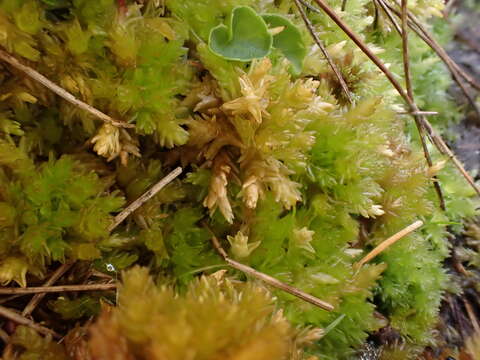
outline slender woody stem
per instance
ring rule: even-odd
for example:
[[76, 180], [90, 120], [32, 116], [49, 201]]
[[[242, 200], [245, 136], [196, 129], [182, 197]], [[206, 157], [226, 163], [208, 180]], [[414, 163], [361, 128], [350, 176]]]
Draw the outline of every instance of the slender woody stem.
[[[413, 112], [418, 112], [419, 110], [415, 103], [411, 101], [406, 92], [394, 76], [383, 63], [368, 47], [360, 38], [356, 33], [351, 30], [348, 26], [323, 0], [314, 0], [318, 5], [348, 36], [385, 75], [408, 105], [412, 113]], [[421, 122], [431, 140], [440, 152], [448, 157], [454, 164], [463, 176], [476, 192], [480, 196], [480, 189], [475, 183], [474, 179], [470, 176], [461, 163], [456, 157], [443, 140], [436, 132], [426, 118], [421, 118]]]
[[[72, 267], [73, 263], [62, 264], [42, 286], [46, 287], [51, 286], [62, 276]], [[31, 314], [36, 307], [41, 301], [45, 295], [45, 293], [38, 293], [32, 298], [24, 309], [22, 313], [23, 316], [27, 316]]]
[[105, 122], [120, 127], [129, 128], [133, 128], [134, 125], [119, 121], [116, 120], [88, 104], [78, 99], [73, 95], [50, 80], [32, 68], [21, 63], [14, 57], [5, 51], [0, 49], [0, 59], [26, 74], [27, 75], [49, 89], [56, 94], [72, 104], [85, 111], [86, 111]]
[[[401, 21], [402, 29], [400, 34], [402, 39], [402, 50], [404, 69], [404, 73], [407, 91], [407, 95], [412, 103], [417, 107], [414, 98], [413, 86], [412, 84], [410, 70], [409, 52], [408, 43], [408, 18], [407, 10], [408, 0], [402, 0], [402, 6]], [[430, 169], [433, 165], [433, 163], [425, 139], [425, 131], [422, 124], [426, 121], [425, 115], [421, 115], [418, 113], [413, 114], [415, 122], [419, 135], [420, 140], [426, 161]], [[441, 209], [445, 211], [445, 202], [441, 188], [437, 178], [435, 175], [434, 177], [433, 185], [438, 197]]]
[[338, 80], [342, 89], [351, 105], [353, 101], [351, 94], [345, 81], [339, 69], [338, 69], [324, 45], [316, 33], [312, 24], [301, 5], [300, 0], [294, 0], [296, 6], [300, 13], [300, 14], [312, 37], [326, 59], [328, 63]]
[[58, 339], [62, 337], [54, 331], [40, 325], [31, 320], [30, 320], [23, 316], [5, 307], [0, 306], [0, 316], [10, 320], [18, 324], [25, 325], [32, 328], [42, 334], [52, 336]]
[[236, 261], [228, 257], [228, 255], [221, 245], [217, 238], [205, 222], [204, 226], [211, 234], [211, 240], [214, 247], [228, 265], [240, 271], [258, 279], [276, 288], [291, 294], [303, 300], [328, 311], [334, 311], [334, 306], [329, 303], [319, 299], [312, 295], [306, 293], [297, 288], [291, 286], [282, 282], [277, 279]]
[[117, 288], [117, 284], [110, 283], [108, 284], [93, 284], [75, 285], [53, 286], [28, 287], [24, 288], [14, 288], [10, 287], [6, 288], [0, 288], [0, 294], [27, 294], [50, 293], [64, 292], [83, 291], [102, 291], [113, 290]]
[[148, 190], [142, 195], [128, 206], [120, 213], [115, 217], [113, 222], [108, 229], [109, 232], [113, 231], [116, 227], [132, 213], [158, 193], [162, 189], [182, 173], [182, 167], [178, 167], [171, 172]]

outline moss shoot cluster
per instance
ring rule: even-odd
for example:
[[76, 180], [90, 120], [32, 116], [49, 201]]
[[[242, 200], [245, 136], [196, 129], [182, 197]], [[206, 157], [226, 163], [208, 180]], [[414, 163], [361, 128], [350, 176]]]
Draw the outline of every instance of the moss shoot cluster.
[[[117, 299], [94, 294], [54, 296], [47, 306], [59, 316], [56, 325], [69, 332], [64, 347], [26, 327], [18, 327], [3, 360], [50, 359], [101, 360], [114, 359], [210, 359], [354, 359], [370, 335], [383, 328], [392, 328], [399, 335], [390, 352], [414, 360], [425, 346], [434, 344], [440, 302], [450, 279], [442, 264], [449, 255], [449, 233], [461, 230], [461, 219], [476, 215], [472, 192], [449, 165], [441, 170], [442, 158], [432, 149], [435, 167], [427, 167], [412, 119], [400, 114], [406, 108], [385, 77], [324, 13], [304, 9], [344, 78], [354, 103], [349, 102], [328, 62], [312, 39], [292, 0], [146, 0], [142, 1], [86, 0], [0, 0], [0, 48], [85, 102], [132, 127], [106, 123], [66, 101], [16, 68], [0, 62], [0, 282], [24, 286], [43, 279], [58, 262], [85, 261], [98, 271], [125, 275]], [[328, 2], [400, 79], [403, 75], [401, 40], [385, 14], [368, 0], [332, 0]], [[432, 121], [441, 131], [459, 116], [445, 91], [451, 82], [443, 66], [422, 40], [410, 35], [411, 62], [416, 100], [422, 109], [441, 113]], [[266, 289], [242, 273], [228, 268], [212, 246], [210, 229], [218, 237], [231, 258], [335, 305], [335, 311], [327, 312], [279, 290]], [[112, 232], [108, 231], [113, 217], [177, 166], [184, 172]], [[406, 237], [359, 270], [353, 265], [374, 246], [419, 218], [426, 224], [420, 231]], [[440, 19], [443, 0], [411, 1], [411, 9], [431, 30], [446, 34]], [[431, 182], [437, 174], [445, 196], [446, 211], [441, 211]], [[85, 323], [86, 319], [101, 312], [98, 318]], [[229, 272], [209, 275], [222, 268]]]

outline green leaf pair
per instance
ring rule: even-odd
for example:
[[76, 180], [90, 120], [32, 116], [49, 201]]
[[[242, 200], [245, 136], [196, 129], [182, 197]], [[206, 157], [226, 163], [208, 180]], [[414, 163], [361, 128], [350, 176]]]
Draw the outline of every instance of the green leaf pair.
[[[304, 57], [306, 56], [306, 48], [303, 42], [299, 29], [284, 17], [276, 14], [271, 14], [259, 15], [252, 8], [245, 6], [241, 6], [233, 9], [230, 19], [229, 27], [221, 24], [213, 28], [210, 33], [209, 40], [209, 46], [212, 52], [228, 60], [233, 60], [246, 62], [251, 60], [266, 57], [270, 52], [272, 47], [279, 49], [290, 62], [292, 63], [295, 73], [300, 73], [302, 69]], [[284, 28], [278, 33], [273, 35], [269, 32], [269, 28], [277, 28], [280, 27]]]

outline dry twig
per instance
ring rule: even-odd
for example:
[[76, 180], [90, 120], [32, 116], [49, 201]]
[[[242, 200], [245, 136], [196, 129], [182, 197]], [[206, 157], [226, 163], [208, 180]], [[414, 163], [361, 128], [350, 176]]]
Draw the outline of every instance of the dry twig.
[[0, 339], [6, 344], [8, 344], [10, 339], [10, 338], [7, 332], [0, 328]]
[[372, 250], [367, 255], [354, 265], [354, 268], [359, 268], [366, 263], [371, 260], [396, 242], [414, 231], [423, 225], [422, 221], [418, 220], [385, 240]]
[[[385, 65], [368, 47], [355, 32], [353, 32], [345, 22], [326, 4], [324, 0], [314, 0], [319, 6], [346, 34], [365, 54], [384, 74], [408, 105], [412, 113], [418, 112], [419, 110], [415, 103], [411, 101], [408, 95], [395, 77]], [[423, 117], [421, 120], [421, 124], [426, 131], [430, 139], [441, 153], [448, 157], [458, 169], [462, 175], [472, 187], [479, 196], [480, 194], [480, 189], [475, 183], [474, 179], [470, 176], [461, 163], [439, 135], [435, 131], [427, 119]]]
[[[412, 103], [417, 107], [414, 98], [413, 87], [411, 79], [408, 43], [408, 27], [407, 8], [408, 0], [401, 0], [402, 11], [401, 16], [401, 22], [402, 30], [400, 34], [402, 39], [402, 50], [404, 69], [404, 73], [407, 91], [407, 95]], [[413, 116], [415, 121], [425, 158], [430, 169], [433, 165], [433, 163], [425, 139], [425, 131], [421, 123], [426, 122], [426, 118], [416, 112]], [[441, 188], [438, 179], [435, 174], [434, 178], [433, 185], [438, 197], [441, 209], [445, 211], [445, 202]]]
[[[42, 286], [46, 287], [51, 286], [72, 267], [73, 263], [65, 263], [67, 264], [62, 264]], [[31, 314], [37, 305], [38, 305], [45, 295], [44, 293], [37, 294], [31, 299], [22, 312], [22, 316], [27, 316]]]
[[127, 128], [133, 128], [134, 125], [119, 121], [116, 120], [88, 104], [78, 99], [73, 95], [30, 67], [21, 63], [13, 56], [1, 49], [0, 50], [0, 59], [26, 74], [28, 76], [40, 83], [67, 101], [81, 109], [88, 112], [98, 118], [107, 123], [109, 123], [115, 126]]
[[29, 294], [52, 293], [64, 292], [83, 291], [102, 291], [113, 290], [117, 288], [117, 285], [113, 283], [106, 284], [94, 284], [74, 285], [52, 286], [29, 287], [23, 288], [15, 288], [11, 287], [5, 288], [0, 288], [0, 294]]
[[178, 167], [175, 169], [153, 186], [137, 199], [128, 206], [120, 213], [115, 217], [113, 222], [108, 229], [109, 232], [113, 231], [116, 227], [132, 213], [154, 196], [162, 189], [182, 173], [182, 167]]
[[293, 295], [309, 303], [328, 311], [334, 311], [334, 306], [329, 303], [319, 299], [296, 288], [282, 282], [266, 274], [260, 272], [246, 265], [240, 263], [228, 257], [226, 252], [221, 246], [217, 238], [206, 224], [204, 224], [207, 230], [211, 233], [212, 237], [211, 238], [213, 246], [222, 257], [228, 265], [238, 270], [262, 281], [271, 286]]
[[350, 104], [353, 104], [353, 100], [351, 94], [345, 81], [340, 71], [336, 65], [320, 39], [316, 33], [310, 20], [306, 14], [302, 6], [301, 5], [300, 0], [294, 0], [296, 6], [299, 11], [302, 18], [309, 32], [317, 45], [326, 59], [328, 63], [338, 80]]
[[[475, 101], [462, 81], [461, 76], [476, 89], [480, 89], [480, 85], [457, 64], [448, 54], [441, 45], [438, 44], [430, 33], [425, 29], [417, 18], [407, 10], [408, 19], [407, 21], [410, 28], [435, 52], [445, 64], [451, 73], [453, 79], [461, 89], [470, 104], [480, 117], [480, 110]], [[382, 7], [387, 14], [395, 13], [395, 15], [401, 18], [401, 12], [400, 12], [392, 6], [383, 0], [376, 0]]]
[[38, 332], [45, 335], [50, 335], [58, 339], [62, 337], [59, 334], [52, 330], [38, 324], [31, 320], [30, 320], [23, 316], [7, 308], [0, 306], [0, 316], [10, 320], [18, 324], [25, 325], [32, 328]]
[[[480, 90], [480, 84], [470, 75], [457, 64], [448, 54], [444, 49], [434, 38], [432, 34], [428, 32], [417, 17], [408, 10], [409, 25], [420, 37], [420, 33], [423, 34], [422, 40], [428, 39], [427, 43], [437, 54], [450, 70], [454, 70], [462, 77], [473, 87], [478, 90]], [[394, 10], [397, 14], [398, 17], [398, 11]], [[390, 8], [392, 8], [390, 4]]]

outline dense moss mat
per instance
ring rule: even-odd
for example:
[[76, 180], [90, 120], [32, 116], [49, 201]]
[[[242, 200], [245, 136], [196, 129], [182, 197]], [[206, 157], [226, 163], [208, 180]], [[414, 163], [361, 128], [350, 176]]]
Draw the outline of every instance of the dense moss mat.
[[[81, 338], [90, 328], [89, 348], [94, 359], [103, 359], [117, 346], [122, 359], [225, 359], [298, 358], [354, 359], [369, 335], [386, 326], [399, 333], [398, 346], [390, 352], [414, 359], [425, 346], [434, 344], [439, 305], [450, 279], [442, 264], [449, 253], [449, 235], [462, 229], [462, 219], [476, 215], [472, 192], [461, 177], [430, 147], [436, 165], [427, 168], [412, 119], [400, 113], [405, 107], [386, 79], [324, 13], [306, 12], [348, 85], [354, 101], [351, 105], [291, 1], [179, 0], [129, 2], [108, 0], [0, 0], [0, 45], [12, 55], [90, 105], [134, 127], [125, 129], [102, 121], [70, 104], [10, 65], [0, 64], [0, 279], [4, 285], [17, 283], [22, 286], [45, 278], [57, 262], [73, 261], [116, 276], [136, 264], [146, 266], [160, 287], [155, 287], [145, 268], [126, 272], [118, 307], [105, 309], [95, 324], [73, 329], [69, 336]], [[432, 121], [441, 131], [458, 118], [457, 110], [448, 97], [449, 75], [427, 46], [411, 35], [411, 63], [416, 99], [422, 109], [440, 112]], [[384, 13], [367, 0], [349, 0], [341, 12], [342, 1], [334, 0], [330, 4], [388, 65], [395, 75], [402, 79], [401, 41]], [[271, 295], [243, 274], [229, 269], [227, 277], [197, 278], [226, 267], [211, 245], [209, 232], [203, 222], [218, 236], [232, 258], [331, 303], [336, 309], [330, 313], [275, 289]], [[55, 297], [46, 303], [56, 320], [46, 324], [65, 332], [100, 311], [100, 303], [115, 303], [115, 297], [98, 294]], [[46, 358], [63, 349], [21, 327], [14, 336], [8, 359]], [[108, 229], [115, 215], [178, 165], [184, 168], [183, 174], [110, 233]], [[419, 218], [426, 224], [419, 232], [407, 236], [359, 270], [353, 265], [374, 246]], [[411, 10], [438, 36], [447, 40], [449, 31], [440, 19], [442, 1], [416, 1]], [[437, 174], [444, 193], [447, 211], [441, 211], [431, 182]], [[61, 356], [88, 359], [84, 352], [67, 351]], [[224, 333], [238, 319], [238, 337]], [[243, 15], [253, 26], [234, 28]], [[245, 348], [248, 341], [260, 349], [254, 356]], [[205, 313], [196, 314], [196, 293], [199, 304]], [[286, 26], [267, 28], [274, 20]], [[249, 341], [242, 333], [259, 335]], [[85, 281], [74, 273], [70, 281]], [[265, 41], [257, 45], [254, 39], [261, 35]], [[134, 308], [136, 300], [150, 303]], [[197, 327], [207, 332], [196, 338]]]

